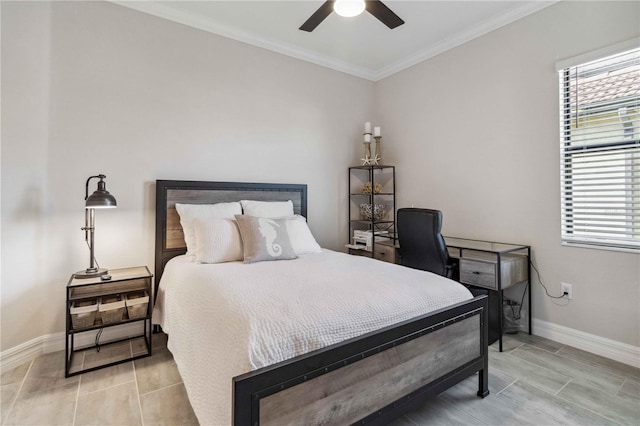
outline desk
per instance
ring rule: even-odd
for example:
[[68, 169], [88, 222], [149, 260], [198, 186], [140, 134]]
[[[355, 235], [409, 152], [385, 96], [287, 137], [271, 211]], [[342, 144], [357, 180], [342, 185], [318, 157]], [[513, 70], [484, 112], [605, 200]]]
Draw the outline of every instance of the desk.
[[[524, 283], [528, 298], [528, 333], [532, 333], [530, 278], [531, 274], [530, 259], [530, 246], [443, 236], [450, 256], [459, 260], [460, 274], [459, 282], [472, 287], [484, 289], [490, 291], [490, 343], [499, 339], [499, 350], [502, 351], [502, 338], [504, 331], [503, 291], [507, 288]], [[375, 242], [373, 257], [385, 261], [400, 264], [399, 245], [397, 240]], [[349, 254], [372, 256], [370, 251], [350, 249]]]
[[530, 260], [530, 246], [514, 244], [475, 240], [444, 236], [450, 256], [459, 259], [460, 269], [460, 282], [471, 286], [485, 289], [494, 292], [498, 299], [499, 314], [497, 315], [498, 327], [499, 350], [502, 351], [502, 338], [504, 330], [504, 314], [502, 305], [503, 297], [503, 290], [512, 286], [523, 283], [528, 297], [528, 333], [532, 333], [531, 316], [531, 300], [530, 279], [531, 275]]

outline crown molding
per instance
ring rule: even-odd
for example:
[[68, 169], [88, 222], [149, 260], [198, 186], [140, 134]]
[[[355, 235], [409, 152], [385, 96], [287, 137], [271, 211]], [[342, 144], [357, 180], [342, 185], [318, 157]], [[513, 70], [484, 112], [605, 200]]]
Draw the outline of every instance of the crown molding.
[[356, 65], [289, 44], [257, 36], [253, 33], [236, 29], [201, 17], [196, 14], [180, 11], [161, 1], [141, 1], [107, 0], [111, 3], [208, 32], [308, 62], [375, 82], [390, 76], [437, 55], [488, 33], [558, 2], [560, 0], [555, 0], [528, 2], [513, 10], [497, 16], [493, 19], [471, 28], [408, 57], [380, 69], [371, 69]]
[[519, 7], [474, 27], [470, 28], [434, 45], [406, 58], [400, 60], [388, 66], [378, 70], [374, 75], [374, 81], [378, 81], [399, 72], [428, 59], [486, 34], [554, 4], [561, 0], [552, 0], [548, 1], [538, 1], [531, 3], [526, 3]]
[[177, 10], [162, 2], [154, 1], [138, 1], [106, 0], [111, 3], [188, 26], [251, 45], [259, 47], [278, 53], [328, 68], [368, 80], [375, 81], [375, 71], [311, 51], [288, 44], [260, 37], [250, 32], [243, 31], [208, 20], [194, 14]]

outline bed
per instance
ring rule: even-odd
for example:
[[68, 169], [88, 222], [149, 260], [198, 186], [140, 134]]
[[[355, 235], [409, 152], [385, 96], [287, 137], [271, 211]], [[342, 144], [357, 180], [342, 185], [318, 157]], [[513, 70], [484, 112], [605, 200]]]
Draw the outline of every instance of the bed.
[[[156, 275], [154, 323], [161, 325], [169, 335], [169, 347], [183, 378], [188, 395], [201, 424], [267, 425], [304, 424], [384, 424], [424, 399], [434, 396], [465, 378], [478, 373], [478, 397], [488, 396], [487, 300], [485, 296], [473, 297], [462, 286], [435, 275], [373, 260], [329, 251], [301, 256], [291, 261], [261, 262], [247, 265], [237, 262], [211, 265], [197, 264], [185, 257], [186, 247], [175, 203], [212, 204], [243, 200], [279, 201], [292, 200], [296, 215], [307, 216], [307, 185], [241, 183], [158, 180], [156, 184]], [[422, 296], [428, 286], [436, 296]], [[348, 271], [357, 271], [357, 279]], [[272, 332], [285, 329], [287, 333]]]

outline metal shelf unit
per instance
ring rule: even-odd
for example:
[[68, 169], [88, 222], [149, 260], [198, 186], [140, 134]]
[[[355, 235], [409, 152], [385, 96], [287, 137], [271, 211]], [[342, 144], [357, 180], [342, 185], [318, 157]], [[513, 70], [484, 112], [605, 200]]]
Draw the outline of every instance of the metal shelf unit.
[[[350, 166], [348, 176], [349, 208], [348, 246], [350, 254], [365, 256], [391, 262], [395, 260], [395, 251], [389, 250], [389, 246], [393, 247], [396, 241], [395, 227], [396, 219], [396, 190], [395, 167], [387, 165]], [[385, 241], [378, 241], [372, 236], [370, 250], [353, 248], [354, 234], [356, 230], [363, 231], [388, 231], [384, 236], [390, 239]], [[385, 216], [377, 220], [375, 218], [365, 219], [360, 216], [360, 204], [371, 204], [373, 214], [373, 206], [377, 204], [385, 204]], [[366, 182], [371, 182], [371, 192], [363, 193], [363, 188]], [[377, 184], [381, 185], [381, 190], [376, 194], [375, 189]]]

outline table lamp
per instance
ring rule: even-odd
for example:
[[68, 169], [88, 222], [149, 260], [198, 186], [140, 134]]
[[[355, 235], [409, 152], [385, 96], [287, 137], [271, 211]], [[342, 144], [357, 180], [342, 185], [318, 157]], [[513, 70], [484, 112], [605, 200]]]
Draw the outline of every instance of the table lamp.
[[[74, 274], [75, 278], [81, 279], [90, 278], [106, 275], [109, 272], [105, 269], [97, 267], [94, 255], [95, 209], [117, 208], [116, 198], [106, 190], [105, 175], [101, 174], [100, 175], [92, 176], [87, 179], [85, 187], [85, 226], [81, 229], [85, 231], [85, 240], [89, 246], [90, 254], [89, 268]], [[95, 178], [100, 179], [97, 184], [97, 189], [90, 197], [88, 193], [90, 181]]]

